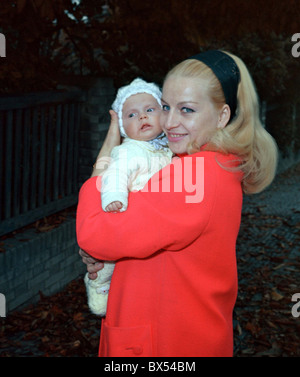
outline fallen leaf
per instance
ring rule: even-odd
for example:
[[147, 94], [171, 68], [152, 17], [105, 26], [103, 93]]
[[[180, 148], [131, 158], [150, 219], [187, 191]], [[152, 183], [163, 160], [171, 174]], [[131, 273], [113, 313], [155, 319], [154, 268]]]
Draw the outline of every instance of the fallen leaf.
[[271, 293], [271, 296], [274, 301], [279, 301], [283, 299], [284, 297], [284, 296], [277, 292], [276, 289], [273, 289]]

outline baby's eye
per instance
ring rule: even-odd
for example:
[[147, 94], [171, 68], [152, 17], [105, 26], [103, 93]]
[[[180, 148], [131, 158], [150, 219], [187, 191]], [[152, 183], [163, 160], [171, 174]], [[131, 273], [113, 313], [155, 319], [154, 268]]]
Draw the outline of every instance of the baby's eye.
[[196, 112], [192, 109], [187, 107], [182, 107], [181, 110], [183, 113], [191, 113]]
[[167, 105], [163, 105], [162, 107], [163, 111], [169, 111], [170, 109], [171, 108]]
[[147, 109], [147, 112], [154, 112], [155, 110], [155, 108], [151, 108]]
[[127, 116], [130, 118], [134, 117], [136, 114], [137, 113], [131, 113]]

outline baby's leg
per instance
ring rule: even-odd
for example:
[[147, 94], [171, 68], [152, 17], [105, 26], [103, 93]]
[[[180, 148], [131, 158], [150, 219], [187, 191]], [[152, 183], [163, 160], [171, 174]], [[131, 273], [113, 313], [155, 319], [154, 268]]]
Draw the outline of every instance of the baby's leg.
[[92, 312], [93, 313], [102, 317], [106, 315], [106, 310], [111, 278], [113, 273], [114, 267], [115, 266], [114, 262], [104, 262], [104, 268], [97, 273], [98, 275], [95, 280], [91, 280], [88, 278], [88, 274], [86, 274], [84, 279], [86, 287], [88, 302], [89, 307]]

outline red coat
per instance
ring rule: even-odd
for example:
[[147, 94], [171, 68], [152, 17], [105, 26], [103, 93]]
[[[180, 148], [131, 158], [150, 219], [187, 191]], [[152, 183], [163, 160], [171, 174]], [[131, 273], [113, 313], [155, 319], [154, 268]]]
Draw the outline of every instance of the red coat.
[[[220, 162], [225, 163], [234, 160], [234, 155], [225, 156], [214, 152], [201, 152], [176, 159], [173, 166], [165, 168], [151, 179], [155, 192], [150, 192], [149, 188], [129, 194], [129, 206], [126, 212], [116, 214], [102, 212], [100, 194], [96, 187], [96, 177], [89, 179], [80, 190], [77, 218], [77, 234], [79, 246], [95, 258], [105, 260], [117, 260], [109, 294], [107, 316], [102, 322], [99, 356], [124, 356], [188, 357], [195, 356], [233, 356], [233, 340], [232, 313], [237, 293], [237, 274], [235, 246], [240, 224], [242, 204], [241, 174], [229, 171], [220, 166]], [[201, 173], [201, 161], [204, 162], [204, 194], [199, 203], [186, 203], [191, 197], [191, 173], [198, 186], [203, 184]], [[165, 191], [170, 182], [170, 192]], [[159, 191], [157, 183], [161, 184]], [[182, 190], [177, 188], [182, 184]]]

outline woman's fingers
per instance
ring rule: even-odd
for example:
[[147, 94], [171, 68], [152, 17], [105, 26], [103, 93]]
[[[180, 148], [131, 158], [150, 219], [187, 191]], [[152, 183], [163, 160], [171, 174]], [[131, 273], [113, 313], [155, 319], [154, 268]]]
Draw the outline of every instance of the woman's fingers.
[[83, 264], [84, 262], [87, 266], [87, 269], [89, 273], [96, 273], [104, 267], [104, 263], [92, 257], [84, 251], [81, 249], [80, 248], [79, 253], [82, 258]]

